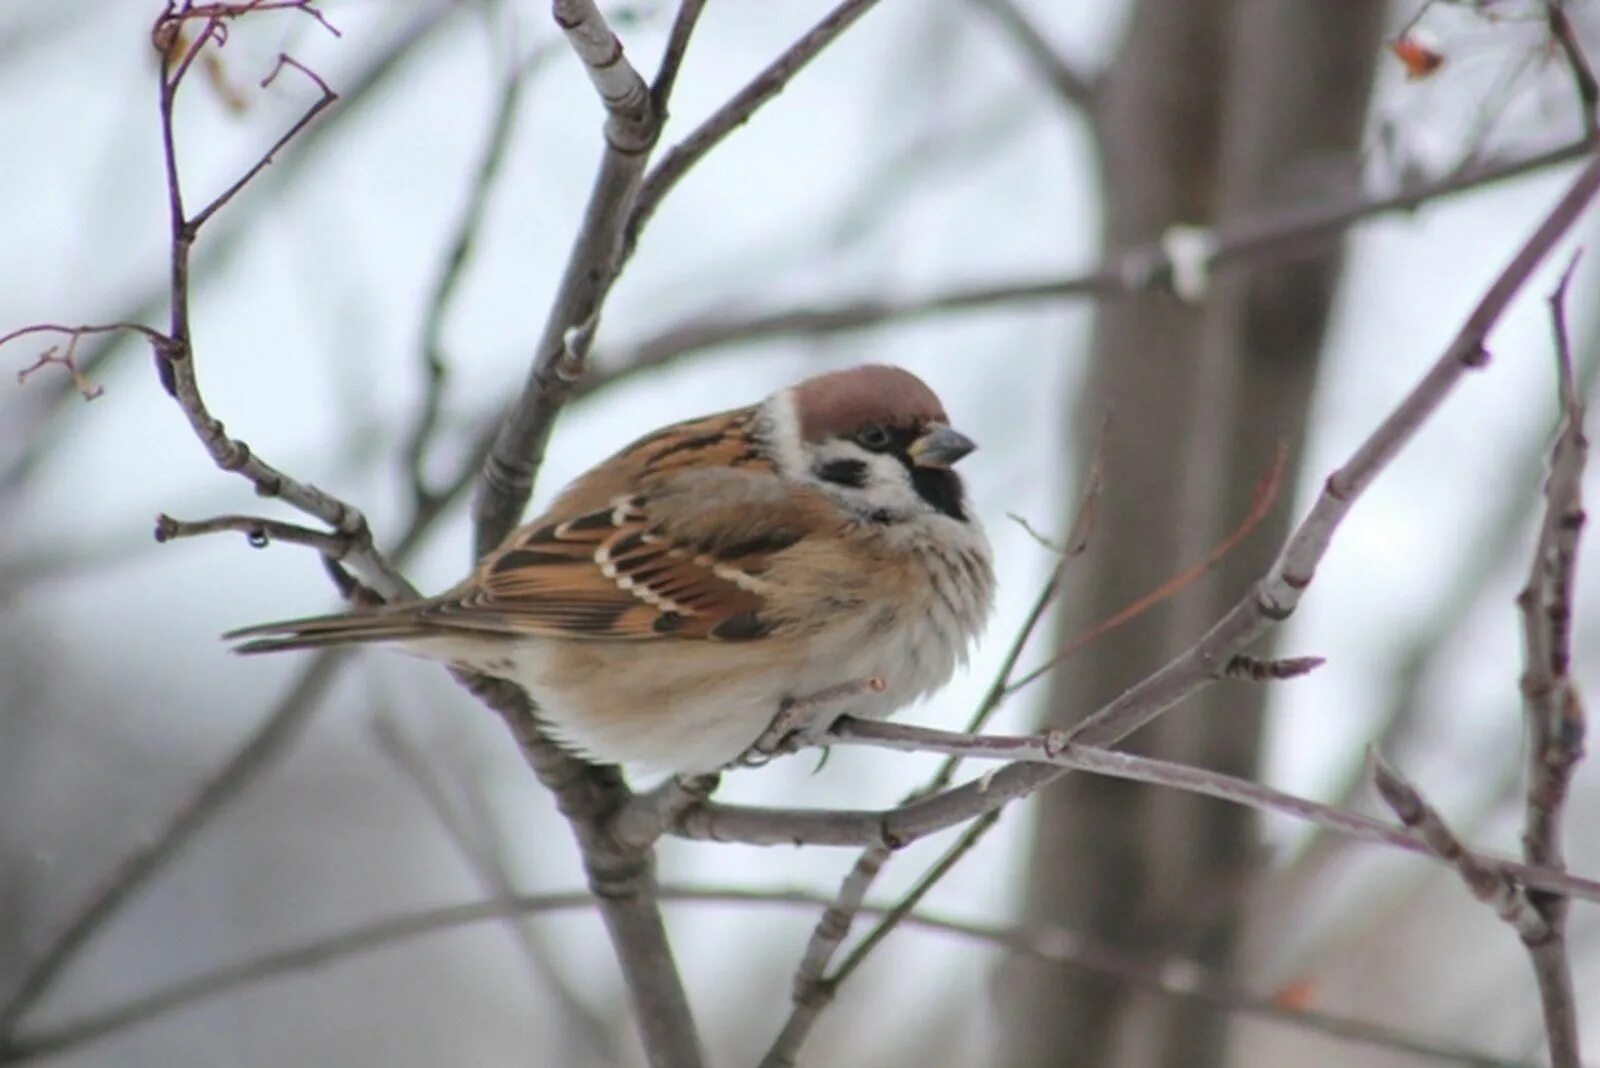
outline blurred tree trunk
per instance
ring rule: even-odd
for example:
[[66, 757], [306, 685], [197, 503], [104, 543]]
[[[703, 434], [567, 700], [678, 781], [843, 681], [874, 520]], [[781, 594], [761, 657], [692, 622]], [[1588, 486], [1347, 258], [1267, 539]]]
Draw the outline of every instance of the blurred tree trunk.
[[[1103, 306], [1096, 323], [1088, 387], [1076, 404], [1073, 457], [1087, 458], [1107, 414], [1103, 502], [1089, 554], [1073, 566], [1059, 619], [1062, 638], [1077, 635], [1198, 561], [1248, 514], [1253, 486], [1270, 468], [1280, 442], [1298, 462], [1338, 267], [1336, 255], [1325, 254], [1256, 271], [1218, 275], [1199, 306], [1160, 294]], [[1107, 250], [1156, 240], [1172, 225], [1219, 226], [1355, 188], [1359, 140], [1380, 42], [1382, 5], [1372, 0], [1283, 4], [1264, 0], [1142, 0], [1099, 98]], [[1228, 967], [1241, 920], [1236, 907], [1259, 859], [1252, 820], [1241, 810], [1194, 797], [1088, 776], [1072, 776], [1037, 800], [1024, 920], [1058, 923], [1140, 949], [1189, 955]], [[1001, 985], [1008, 1065], [1163, 1066], [1194, 1068], [1225, 1063], [1227, 1020], [1210, 1011], [1157, 1000], [1060, 969], [1008, 964]], [[1292, 476], [1267, 520], [1204, 580], [1081, 653], [1054, 676], [1050, 720], [1064, 724], [1080, 718], [1196, 639], [1269, 561], [1291, 518]], [[1130, 749], [1243, 775], [1255, 775], [1265, 690], [1232, 683], [1214, 688], [1130, 739]]]

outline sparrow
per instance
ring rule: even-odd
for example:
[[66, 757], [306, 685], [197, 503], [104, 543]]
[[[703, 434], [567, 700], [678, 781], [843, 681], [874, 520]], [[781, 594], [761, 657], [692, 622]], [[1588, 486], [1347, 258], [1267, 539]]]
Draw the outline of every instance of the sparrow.
[[669, 425], [636, 441], [575, 480], [542, 515], [512, 532], [463, 582], [437, 596], [339, 614], [265, 624], [231, 632], [242, 654], [371, 642], [510, 681], [526, 690], [551, 738], [583, 759], [664, 773], [708, 774], [738, 762], [788, 705], [848, 682], [872, 680], [839, 704], [823, 702], [808, 730], [816, 738], [840, 715], [881, 718], [943, 686], [962, 662], [991, 610], [994, 581], [989, 545], [953, 465], [976, 447], [951, 425], [936, 394], [915, 375], [893, 366], [867, 365], [809, 378], [754, 405]]

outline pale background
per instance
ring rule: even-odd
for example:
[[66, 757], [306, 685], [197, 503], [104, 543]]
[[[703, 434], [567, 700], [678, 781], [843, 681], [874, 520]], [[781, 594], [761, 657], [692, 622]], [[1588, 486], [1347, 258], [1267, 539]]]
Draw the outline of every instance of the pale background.
[[[44, 461], [0, 503], [0, 979], [46, 940], [127, 843], [154, 828], [257, 722], [296, 666], [290, 659], [235, 660], [215, 638], [230, 626], [330, 608], [333, 595], [312, 553], [285, 545], [258, 552], [233, 535], [155, 546], [152, 517], [260, 510], [245, 485], [214, 470], [154, 377], [147, 354], [130, 347], [101, 379], [106, 394], [51, 424]], [[1095, 265], [1097, 193], [1078, 124], [1047, 100], [994, 26], [955, 0], [883, 3], [668, 198], [607, 308], [598, 353], [709, 307], [789, 306], [813, 297], [916, 293], [954, 282]], [[196, 360], [212, 408], [263, 456], [362, 505], [382, 538], [403, 518], [396, 443], [420, 390], [419, 316], [489, 120], [506, 21], [465, 5], [289, 188], [239, 200], [249, 231], [232, 262], [197, 283]], [[1514, 850], [1517, 818], [1485, 801], [1516, 765], [1518, 638], [1511, 600], [1522, 581], [1532, 513], [1509, 561], [1472, 566], [1474, 535], [1526, 488], [1525, 463], [1554, 424], [1554, 374], [1543, 302], [1560, 264], [1552, 260], [1494, 336], [1492, 367], [1467, 382], [1343, 527], [1282, 648], [1329, 657], [1325, 669], [1274, 692], [1268, 782], [1318, 798], [1330, 795], [1378, 728], [1398, 666], [1466, 571], [1483, 585], [1423, 686], [1428, 744], [1404, 754], [1405, 767], [1481, 843]], [[364, 652], [286, 760], [202, 834], [103, 935], [29, 1021], [44, 1025], [217, 964], [415, 906], [471, 900], [482, 894], [415, 790], [373, 744], [373, 717], [388, 716], [485, 797], [518, 880], [530, 891], [582, 885], [569, 835], [497, 722], [430, 666]], [[1057, 532], [1067, 523], [1065, 424], [1091, 305], [1081, 302], [952, 315], [874, 332], [737, 347], [639, 376], [572, 406], [560, 423], [533, 505], [630, 437], [667, 421], [753, 400], [812, 371], [881, 359], [921, 373], [982, 448], [962, 466], [998, 554], [1000, 609], [968, 672], [909, 718], [954, 728], [964, 720], [1052, 560], [1005, 513]], [[164, 269], [164, 203], [145, 0], [12, 1], [0, 20], [0, 327], [104, 318]], [[500, 924], [485, 923], [251, 987], [57, 1058], [61, 1065], [473, 1064], [591, 1063]], [[1319, 1005], [1516, 1055], [1541, 1031], [1527, 963], [1510, 932], [1439, 869], [1362, 845], [1292, 915], [1257, 933], [1240, 978], [1263, 991], [1310, 975]], [[1434, 358], [1497, 269], [1564, 187], [1560, 170], [1362, 226], [1351, 241], [1300, 500]], [[532, 81], [485, 239], [448, 325], [450, 431], [435, 468], [447, 471], [475, 422], [519, 385], [598, 155], [599, 106], [575, 58], [559, 47]], [[985, 1064], [994, 953], [940, 936], [904, 930], [843, 994], [809, 1049], [815, 1064]], [[329, 1], [338, 41], [302, 18], [267, 18], [224, 50], [227, 76], [250, 103], [234, 116], [198, 81], [185, 98], [181, 149], [192, 197], [229, 180], [311, 97], [295, 78], [253, 88], [283, 47], [331, 82], [428, 4]], [[775, 1033], [812, 913], [668, 905], [674, 943], [716, 1063], [750, 1064]], [[1386, 62], [1372, 129], [1390, 121], [1402, 157], [1426, 168], [1453, 161], [1484, 98], [1527, 51], [1513, 27], [1455, 39], [1465, 59], [1417, 86]], [[712, 3], [685, 64], [665, 141], [681, 135], [797, 35], [822, 9], [792, 0]], [[790, 805], [885, 806], [928, 773], [928, 759], [841, 749], [815, 774], [807, 757], [727, 778], [728, 799]], [[834, 888], [852, 854], [666, 843], [663, 879], [705, 885]], [[578, 993], [615, 1026], [627, 1064], [636, 1058], [609, 946], [593, 917], [564, 913], [536, 923]], [[1015, 906], [1023, 806], [929, 898], [931, 911], [1000, 920]], [[1412, 1064], [1418, 1061], [1247, 1022], [1235, 1046], [1238, 1063]], [[1570, 136], [1565, 79], [1530, 73], [1489, 143], [1509, 151]], [[1116, 42], [1121, 6], [1030, 4], [1064, 52], [1090, 66]], [[454, 582], [468, 563], [467, 521], [459, 507], [409, 573], [429, 591]], [[9, 381], [38, 348], [0, 349], [0, 460], [22, 447], [29, 390]], [[1599, 872], [1592, 769], [1581, 769], [1572, 806], [1572, 867]], [[1571, 919], [1580, 1007], [1600, 994], [1596, 911], [1580, 903]], [[1581, 687], [1596, 693], [1592, 567], [1583, 568], [1576, 669]], [[640, 66], [653, 67], [671, 12], [655, 10], [619, 30]], [[1592, 255], [1572, 287], [1580, 357], [1587, 357], [1596, 290]], [[517, 5], [521, 50], [556, 38], [541, 5]], [[943, 841], [914, 848], [883, 880], [885, 896], [902, 887]], [[1268, 820], [1267, 839], [1287, 858], [1304, 831]], [[995, 726], [1026, 730], [1038, 709], [1023, 698]], [[1396, 168], [1375, 148], [1368, 181], [1381, 190]], [[1588, 1012], [1588, 1044], [1600, 1045], [1600, 1013]]]

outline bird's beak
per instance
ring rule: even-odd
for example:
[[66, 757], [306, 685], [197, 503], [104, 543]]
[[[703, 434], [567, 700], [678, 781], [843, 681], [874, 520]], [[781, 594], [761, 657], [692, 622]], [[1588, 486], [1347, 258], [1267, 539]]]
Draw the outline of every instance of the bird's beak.
[[948, 468], [976, 449], [976, 442], [947, 426], [934, 425], [909, 445], [908, 453], [914, 464], [921, 467]]

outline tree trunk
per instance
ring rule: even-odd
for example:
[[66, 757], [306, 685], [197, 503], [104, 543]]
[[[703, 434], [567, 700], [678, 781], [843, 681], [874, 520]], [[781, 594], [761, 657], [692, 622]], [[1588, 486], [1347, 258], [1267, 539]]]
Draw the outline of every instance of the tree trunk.
[[[1254, 486], [1271, 467], [1280, 443], [1298, 460], [1337, 271], [1336, 256], [1327, 253], [1255, 272], [1220, 274], [1196, 306], [1162, 293], [1104, 306], [1097, 318], [1088, 386], [1076, 402], [1072, 455], [1081, 469], [1107, 416], [1102, 503], [1089, 554], [1073, 565], [1060, 612], [1062, 638], [1078, 635], [1194, 564], [1247, 516]], [[1293, 204], [1350, 191], [1380, 37], [1382, 5], [1375, 2], [1282, 4], [1263, 0], [1142, 0], [1099, 100], [1107, 251], [1155, 240], [1175, 224], [1225, 227]], [[1181, 953], [1226, 969], [1241, 921], [1237, 909], [1258, 860], [1253, 821], [1241, 810], [1194, 797], [1088, 776], [1072, 776], [1037, 799], [1024, 919], [1060, 924], [1144, 951]], [[1002, 989], [1007, 1065], [1203, 1067], [1225, 1063], [1227, 1020], [1211, 1010], [1154, 999], [1061, 969], [1007, 964]], [[1286, 476], [1280, 498], [1263, 524], [1202, 580], [1084, 650], [1054, 676], [1048, 719], [1057, 725], [1075, 722], [1196, 639], [1265, 567], [1291, 520], [1292, 477]], [[1129, 739], [1129, 749], [1246, 776], [1256, 773], [1265, 692], [1239, 683], [1213, 688]]]

